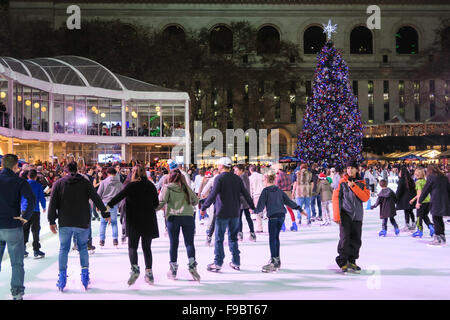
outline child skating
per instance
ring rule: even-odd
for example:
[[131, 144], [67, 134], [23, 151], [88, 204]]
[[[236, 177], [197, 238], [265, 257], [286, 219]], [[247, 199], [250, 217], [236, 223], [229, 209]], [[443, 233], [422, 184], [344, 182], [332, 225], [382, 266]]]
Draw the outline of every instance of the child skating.
[[396, 199], [395, 193], [389, 188], [387, 186], [387, 180], [381, 180], [380, 185], [382, 189], [379, 194], [376, 203], [370, 208], [373, 209], [380, 205], [380, 217], [383, 221], [382, 225], [382, 229], [379, 233], [379, 236], [385, 237], [387, 233], [387, 224], [388, 218], [394, 227], [395, 233], [397, 237], [400, 232], [397, 224], [395, 220], [396, 211], [395, 207]]

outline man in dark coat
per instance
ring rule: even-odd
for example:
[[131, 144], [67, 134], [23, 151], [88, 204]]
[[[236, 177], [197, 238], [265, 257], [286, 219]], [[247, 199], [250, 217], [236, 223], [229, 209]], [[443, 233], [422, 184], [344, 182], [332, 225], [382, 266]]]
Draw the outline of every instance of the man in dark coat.
[[92, 200], [95, 205], [101, 212], [103, 218], [110, 222], [109, 213], [106, 213], [107, 209], [93, 187], [89, 180], [83, 176], [77, 173], [77, 166], [76, 162], [69, 162], [64, 169], [66, 175], [53, 184], [48, 210], [48, 218], [51, 230], [55, 235], [57, 231], [56, 219], [58, 219], [59, 227], [60, 248], [59, 257], [59, 277], [57, 286], [61, 292], [66, 285], [68, 253], [70, 249], [71, 240], [73, 236], [77, 238], [77, 245], [80, 256], [80, 260], [82, 271], [82, 282], [86, 289], [89, 282], [89, 273], [88, 269], [89, 265], [88, 242], [90, 230], [91, 216], [91, 210], [89, 200]]
[[410, 175], [406, 167], [401, 167], [399, 177], [398, 185], [397, 189], [396, 194], [397, 201], [396, 210], [404, 210], [405, 216], [405, 227], [401, 230], [403, 231], [415, 230], [415, 217], [413, 211], [414, 206], [410, 204], [409, 201], [416, 196], [415, 184]]
[[443, 216], [450, 216], [450, 183], [446, 176], [442, 173], [436, 165], [430, 164], [427, 169], [427, 181], [416, 204], [416, 208], [419, 208], [426, 197], [430, 194], [431, 200], [430, 213], [432, 214], [435, 231], [434, 240], [427, 245], [432, 246], [443, 246], [446, 244], [445, 231], [445, 226], [443, 220]]
[[395, 220], [396, 211], [395, 207], [396, 199], [395, 193], [389, 188], [387, 186], [387, 181], [383, 179], [379, 182], [382, 189], [379, 194], [376, 203], [370, 208], [373, 209], [380, 205], [380, 219], [383, 219], [382, 229], [379, 234], [379, 236], [386, 236], [387, 230], [387, 224], [388, 218], [394, 227], [396, 235], [400, 234], [399, 233], [399, 229], [397, 224]]
[[202, 214], [204, 214], [206, 209], [215, 202], [216, 217], [215, 228], [215, 258], [214, 263], [208, 265], [207, 270], [217, 272], [221, 269], [225, 255], [223, 245], [225, 231], [228, 227], [228, 238], [230, 250], [232, 254], [232, 261], [229, 265], [236, 270], [240, 270], [240, 252], [238, 248], [238, 242], [237, 235], [239, 231], [239, 216], [241, 203], [240, 196], [243, 195], [245, 200], [251, 209], [255, 210], [254, 203], [248, 191], [245, 187], [240, 177], [230, 172], [232, 163], [228, 157], [224, 157], [218, 160], [218, 168], [220, 173], [215, 180], [213, 188], [208, 197], [201, 207]]

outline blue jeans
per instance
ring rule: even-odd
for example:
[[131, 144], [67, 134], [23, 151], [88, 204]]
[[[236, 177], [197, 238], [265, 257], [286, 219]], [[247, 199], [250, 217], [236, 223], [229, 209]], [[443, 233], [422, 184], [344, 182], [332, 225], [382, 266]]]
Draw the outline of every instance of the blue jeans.
[[269, 241], [271, 256], [272, 258], [279, 257], [280, 257], [280, 242], [279, 237], [280, 231], [285, 219], [284, 215], [282, 218], [269, 218], [268, 226], [269, 232]]
[[[118, 226], [117, 222], [118, 212], [118, 205], [116, 205], [110, 209], [111, 222], [112, 232], [112, 238], [117, 240], [118, 238]], [[105, 233], [107, 225], [107, 221], [102, 217], [101, 219], [100, 228], [100, 240], [105, 240]], [[106, 207], [106, 202], [105, 205]]]
[[0, 271], [1, 269], [1, 263], [6, 245], [8, 248], [8, 252], [12, 269], [11, 286], [11, 294], [14, 296], [20, 294], [24, 294], [25, 287], [24, 286], [24, 277], [25, 273], [24, 268], [24, 237], [23, 226], [18, 228], [4, 229], [0, 229]]
[[315, 204], [316, 203], [317, 203], [318, 209], [318, 217], [322, 217], [322, 213], [321, 202], [320, 195], [316, 195], [311, 197], [311, 205], [312, 217], [316, 217]]
[[180, 227], [183, 233], [184, 242], [186, 247], [188, 258], [195, 257], [194, 237], [195, 227], [195, 220], [193, 216], [170, 216], [167, 221], [168, 233], [170, 241], [170, 262], [177, 262], [180, 229]]
[[240, 217], [232, 218], [220, 218], [216, 217], [215, 228], [215, 258], [214, 263], [219, 266], [222, 266], [225, 255], [224, 250], [223, 244], [225, 231], [228, 227], [228, 240], [230, 252], [232, 253], [232, 260], [233, 264], [240, 266], [240, 252], [238, 248], [238, 243], [237, 234], [239, 231]]
[[59, 256], [59, 270], [63, 271], [67, 270], [68, 255], [70, 248], [72, 236], [76, 237], [78, 249], [80, 257], [80, 264], [82, 268], [89, 268], [89, 257], [87, 247], [88, 240], [89, 238], [90, 228], [65, 227], [61, 227], [59, 230], [60, 247]]
[[[90, 223], [89, 229], [88, 246], [88, 247], [92, 245], [92, 230], [91, 225]], [[74, 245], [77, 244], [77, 234], [74, 233], [73, 236], [73, 241]]]
[[297, 197], [296, 200], [297, 203], [300, 207], [300, 211], [298, 211], [298, 218], [301, 222], [301, 216], [300, 212], [303, 208], [303, 204], [305, 206], [305, 210], [307, 214], [308, 223], [309, 221], [310, 223], [311, 215], [311, 210], [310, 206], [311, 198], [309, 197]]

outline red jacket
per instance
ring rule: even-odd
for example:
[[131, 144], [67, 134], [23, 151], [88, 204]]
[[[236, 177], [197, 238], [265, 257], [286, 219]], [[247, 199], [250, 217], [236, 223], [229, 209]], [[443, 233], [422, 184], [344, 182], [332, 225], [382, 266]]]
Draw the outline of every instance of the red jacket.
[[[341, 212], [340, 214], [341, 208], [340, 189], [342, 183], [347, 183], [349, 182], [348, 178], [350, 177], [346, 174], [340, 180], [337, 188], [333, 192], [332, 202], [333, 204], [333, 219], [336, 223], [340, 223], [341, 219]], [[370, 190], [366, 188], [365, 182], [362, 180], [354, 181], [363, 185], [362, 190], [356, 183], [351, 189], [354, 194], [363, 202], [369, 201], [370, 195]]]

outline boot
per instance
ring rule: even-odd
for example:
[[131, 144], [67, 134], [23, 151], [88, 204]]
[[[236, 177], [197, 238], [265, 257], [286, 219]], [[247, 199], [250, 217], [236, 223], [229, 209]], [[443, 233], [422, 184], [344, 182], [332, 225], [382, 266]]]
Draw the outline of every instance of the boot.
[[349, 262], [348, 265], [348, 269], [353, 272], [355, 273], [359, 273], [361, 272], [361, 268], [354, 262]]
[[434, 238], [432, 242], [431, 240], [431, 242], [427, 244], [427, 246], [434, 247], [442, 247], [443, 245], [440, 235], [434, 235]]
[[197, 271], [196, 267], [197, 265], [197, 261], [196, 263], [195, 258], [191, 257], [189, 259], [188, 268], [189, 266], [189, 271], [195, 281], [200, 281], [200, 276]]
[[88, 285], [90, 282], [89, 276], [89, 272], [88, 268], [82, 268], [81, 273], [81, 281], [86, 291], [88, 287]]
[[140, 270], [138, 265], [132, 265], [131, 270], [130, 277], [128, 281], [128, 284], [129, 286], [133, 285], [136, 281], [140, 274]]
[[397, 228], [395, 228], [395, 232], [396, 236], [398, 236], [400, 232], [401, 231]]
[[285, 223], [284, 222], [281, 228], [281, 231], [284, 232], [286, 231]]
[[411, 222], [409, 226], [409, 230], [412, 231], [416, 228], [415, 223], [416, 222]]
[[243, 233], [242, 232], [238, 232], [237, 237], [239, 241], [243, 241]]
[[212, 238], [213, 237], [207, 236], [206, 244], [207, 246], [211, 246]]
[[113, 239], [113, 246], [116, 248], [118, 248], [118, 239]]
[[104, 240], [100, 240], [99, 242], [99, 246], [102, 247], [104, 247], [105, 243], [105, 241]]
[[417, 231], [412, 234], [412, 237], [417, 237], [422, 238], [423, 234], [423, 231], [418, 228]]
[[380, 237], [386, 237], [387, 231], [384, 229], [380, 231], [379, 234]]
[[221, 268], [222, 267], [215, 264], [216, 263], [212, 263], [207, 265], [207, 270], [213, 272], [219, 272]]
[[250, 235], [249, 240], [255, 242], [256, 240], [256, 236], [254, 232], [251, 232]]
[[278, 271], [277, 270], [275, 259], [276, 258], [271, 258], [268, 264], [263, 266], [262, 268], [262, 272], [267, 273]]
[[66, 285], [67, 275], [67, 273], [65, 269], [64, 271], [60, 271], [58, 276], [58, 280], [56, 285], [58, 288], [58, 290], [62, 292]]
[[155, 284], [154, 283], [154, 279], [153, 274], [151, 269], [149, 269], [145, 271], [145, 275], [144, 278], [145, 282], [151, 285]]
[[446, 239], [444, 234], [442, 234], [441, 236], [440, 234], [440, 239], [442, 244], [445, 245], [446, 245]]
[[435, 233], [435, 230], [433, 225], [431, 224], [427, 227], [429, 227], [430, 235], [430, 237], [433, 237]]
[[291, 226], [290, 230], [295, 232], [299, 230], [298, 229], [297, 225], [295, 221], [293, 221]]
[[167, 277], [170, 279], [174, 280], [176, 277], [178, 266], [179, 265], [175, 262], [171, 262], [169, 263], [170, 267], [169, 271], [167, 273]]

